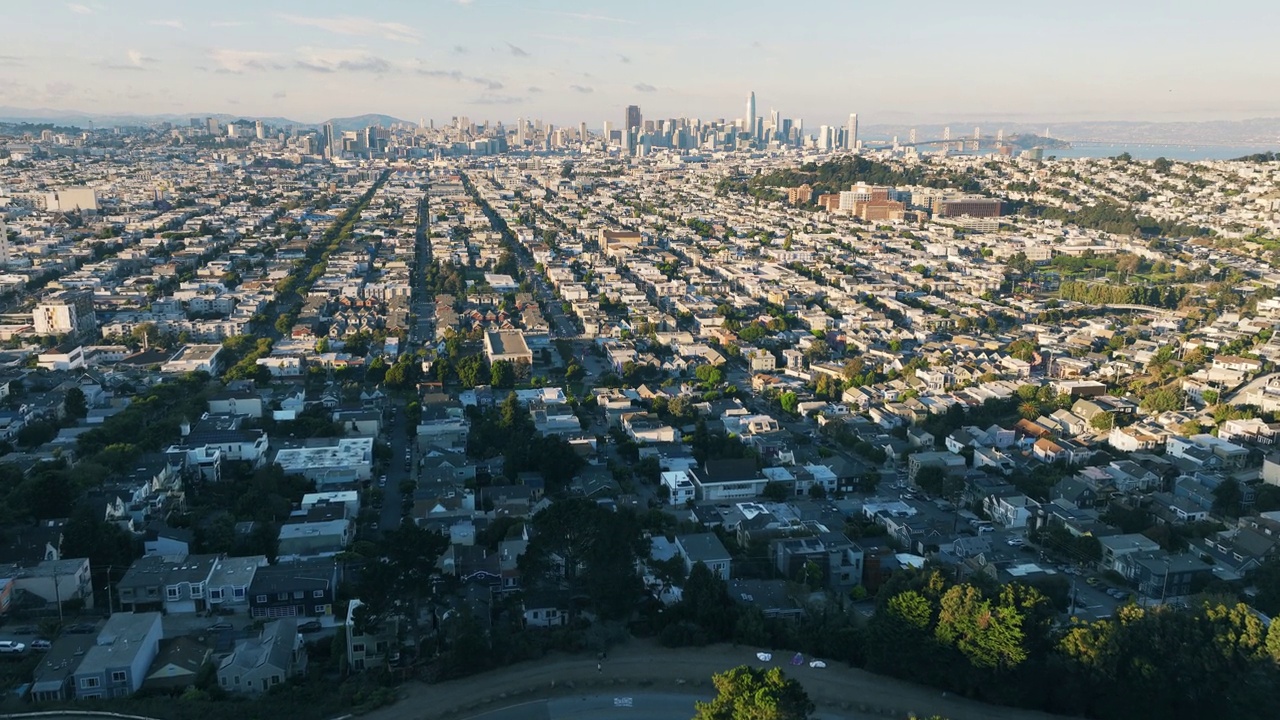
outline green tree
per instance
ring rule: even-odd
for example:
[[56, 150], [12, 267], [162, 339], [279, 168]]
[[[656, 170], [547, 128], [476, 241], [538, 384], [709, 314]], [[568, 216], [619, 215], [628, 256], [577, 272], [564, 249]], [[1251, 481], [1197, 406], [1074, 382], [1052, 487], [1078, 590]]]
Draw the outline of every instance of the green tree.
[[775, 502], [783, 502], [787, 500], [789, 493], [787, 486], [781, 482], [775, 481], [769, 481], [764, 487], [761, 494], [764, 497]]
[[717, 692], [717, 697], [708, 702], [697, 702], [694, 720], [806, 720], [812, 716], [815, 706], [799, 683], [786, 677], [780, 668], [758, 669], [744, 665], [712, 676]]
[[67, 415], [74, 419], [81, 419], [87, 416], [88, 411], [87, 400], [85, 395], [82, 389], [78, 387], [72, 387], [66, 393], [64, 399], [64, 408]]
[[515, 370], [510, 361], [498, 360], [493, 363], [490, 368], [490, 384], [496, 389], [509, 389], [514, 387], [516, 374]]
[[695, 371], [695, 377], [706, 386], [710, 388], [720, 385], [723, 380], [723, 372], [718, 368], [709, 364], [705, 364], [697, 367]]
[[799, 401], [795, 392], [791, 391], [786, 391], [780, 396], [779, 400], [782, 410], [792, 415], [796, 414]]

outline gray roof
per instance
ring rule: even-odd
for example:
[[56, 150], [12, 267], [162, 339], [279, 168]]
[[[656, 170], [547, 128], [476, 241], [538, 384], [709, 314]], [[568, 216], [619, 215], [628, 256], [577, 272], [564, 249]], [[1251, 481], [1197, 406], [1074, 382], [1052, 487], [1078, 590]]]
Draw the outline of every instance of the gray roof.
[[97, 637], [97, 641], [93, 647], [89, 648], [75, 673], [76, 675], [102, 673], [108, 669], [128, 666], [132, 664], [132, 658], [145, 649], [145, 640], [154, 625], [161, 622], [161, 614], [157, 611], [143, 613], [115, 613], [109, 618]]
[[727, 560], [731, 556], [716, 535], [712, 533], [703, 533], [699, 534], [685, 535], [677, 537], [677, 542], [690, 562], [705, 562]]
[[295, 641], [298, 634], [298, 626], [296, 618], [281, 618], [265, 626], [260, 637], [241, 641], [237, 643], [234, 651], [222, 660], [219, 669], [224, 670], [236, 667], [246, 671], [268, 665], [286, 670], [290, 667]]

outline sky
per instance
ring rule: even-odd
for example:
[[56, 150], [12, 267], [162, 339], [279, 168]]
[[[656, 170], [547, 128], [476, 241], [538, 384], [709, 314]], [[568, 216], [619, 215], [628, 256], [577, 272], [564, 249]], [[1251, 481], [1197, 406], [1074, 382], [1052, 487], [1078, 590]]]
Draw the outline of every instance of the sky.
[[805, 127], [840, 123], [857, 111], [861, 124], [987, 120], [1030, 122], [1097, 120], [1224, 120], [1280, 116], [1280, 63], [1270, 36], [1280, 24], [1280, 4], [1267, 0], [952, 1], [810, 0], [804, 3], [706, 0], [359, 0], [183, 0], [6, 0], [0, 8], [0, 106], [84, 111], [96, 114], [227, 114], [289, 118], [304, 122], [378, 112], [413, 121], [466, 116], [475, 121], [538, 118], [558, 124], [621, 122], [625, 105], [640, 104], [645, 117], [741, 118], [745, 113], [745, 96], [754, 89], [759, 113], [803, 119]]

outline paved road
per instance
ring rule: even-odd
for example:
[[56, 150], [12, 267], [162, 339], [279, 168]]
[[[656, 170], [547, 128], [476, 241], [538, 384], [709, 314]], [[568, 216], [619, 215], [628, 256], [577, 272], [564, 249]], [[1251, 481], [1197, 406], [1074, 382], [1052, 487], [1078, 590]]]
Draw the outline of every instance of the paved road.
[[[516, 715], [484, 715], [515, 706], [527, 708], [530, 714], [519, 716], [557, 720], [555, 715], [536, 715], [540, 706], [552, 711], [561, 705], [537, 705], [537, 701], [599, 695], [611, 698], [654, 694], [662, 696], [690, 693], [705, 696], [711, 692], [711, 675], [745, 663], [760, 665], [751, 648], [722, 645], [693, 649], [669, 650], [649, 641], [634, 641], [612, 650], [599, 673], [594, 657], [555, 655], [462, 680], [433, 684], [411, 684], [406, 687], [400, 703], [368, 714], [369, 720], [506, 720]], [[775, 664], [781, 659], [786, 673], [802, 683], [824, 717], [859, 720], [865, 715], [902, 718], [911, 713], [926, 717], [936, 714], [955, 720], [1052, 720], [1055, 716], [1025, 710], [995, 706], [946, 695], [936, 690], [837, 665], [821, 669], [786, 664], [791, 653], [775, 652]], [[669, 716], [655, 715], [653, 720], [663, 720]], [[635, 713], [636, 720], [649, 716]]]
[[[388, 401], [390, 406], [395, 408], [395, 419], [387, 423], [387, 440], [391, 447], [391, 457], [387, 471], [387, 482], [384, 488], [383, 505], [379, 520], [381, 530], [390, 530], [400, 525], [402, 516], [402, 497], [399, 487], [401, 481], [411, 477], [413, 472], [405, 469], [405, 449], [411, 449], [412, 445], [407, 434], [407, 423], [402, 401], [393, 398]], [[375, 484], [379, 480], [374, 478]]]

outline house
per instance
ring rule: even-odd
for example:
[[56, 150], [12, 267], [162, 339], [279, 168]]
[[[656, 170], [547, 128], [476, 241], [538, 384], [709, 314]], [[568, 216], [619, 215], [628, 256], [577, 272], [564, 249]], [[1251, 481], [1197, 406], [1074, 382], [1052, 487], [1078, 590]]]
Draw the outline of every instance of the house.
[[1053, 463], [1061, 461], [1066, 461], [1069, 456], [1067, 449], [1050, 439], [1043, 437], [1035, 441], [1032, 447], [1032, 454], [1038, 460], [1045, 463]]
[[736, 604], [759, 609], [766, 619], [794, 619], [804, 615], [804, 608], [789, 594], [786, 581], [780, 580], [753, 580], [734, 580], [729, 583], [729, 595]]
[[257, 392], [250, 390], [237, 390], [225, 389], [209, 398], [209, 412], [215, 414], [243, 415], [256, 419], [262, 418], [264, 409], [262, 398]]
[[337, 554], [346, 549], [354, 539], [354, 522], [344, 517], [316, 522], [287, 523], [280, 526], [278, 541], [278, 552], [281, 557], [296, 557]]
[[770, 544], [770, 553], [778, 570], [784, 578], [794, 581], [807, 575], [809, 562], [815, 564], [821, 574], [823, 586], [838, 592], [862, 584], [863, 566], [863, 551], [842, 533], [832, 532], [811, 536], [774, 539]]
[[695, 564], [701, 562], [716, 576], [723, 580], [728, 580], [731, 576], [731, 556], [715, 534], [711, 533], [678, 535], [675, 541], [678, 552], [684, 559], [686, 571], [691, 571]]
[[705, 501], [716, 501], [753, 498], [759, 496], [767, 483], [767, 479], [756, 467], [755, 460], [747, 458], [734, 459], [708, 460], [699, 467], [690, 468], [687, 473], [696, 487], [698, 499]]
[[999, 496], [989, 496], [983, 500], [983, 508], [992, 522], [1004, 528], [1019, 528], [1026, 527], [1028, 522], [1038, 505], [1033, 499], [1021, 494], [1011, 494]]
[[204, 612], [208, 608], [206, 589], [219, 559], [219, 555], [176, 555], [168, 556], [152, 555], [136, 559], [116, 586], [121, 607], [130, 610], [162, 610], [168, 614]]
[[75, 698], [75, 687], [73, 681], [73, 676], [81, 660], [98, 639], [93, 635], [79, 635], [65, 634], [52, 642], [50, 648], [33, 670], [31, 690], [31, 699], [36, 702], [64, 701]]
[[305, 617], [322, 617], [331, 615], [336, 596], [339, 565], [333, 558], [313, 558], [287, 561], [257, 569], [249, 589], [251, 615], [255, 618]]
[[522, 600], [522, 611], [525, 627], [540, 628], [550, 628], [564, 626], [569, 621], [568, 598], [562, 593], [551, 591], [534, 591], [526, 593]]
[[354, 671], [360, 671], [384, 665], [399, 655], [399, 616], [390, 616], [382, 618], [375, 629], [364, 627], [357, 621], [356, 614], [357, 609], [365, 605], [358, 599], [352, 599], [348, 605], [348, 610], [344, 625], [348, 666]]
[[1099, 567], [1104, 570], [1112, 570], [1120, 572], [1119, 561], [1123, 556], [1136, 553], [1155, 553], [1161, 551], [1158, 543], [1141, 534], [1134, 533], [1102, 537], [1098, 538], [1102, 548], [1102, 556]]
[[523, 363], [531, 365], [533, 360], [533, 355], [526, 342], [523, 331], [519, 330], [498, 330], [486, 332], [484, 336], [484, 347], [487, 358], [490, 364], [499, 361], [506, 361], [512, 363]]
[[93, 608], [93, 591], [89, 558], [45, 559], [31, 566], [10, 565], [0, 569], [0, 575], [12, 580], [7, 592], [14, 602], [33, 608], [41, 606], [56, 608], [57, 604], [81, 600], [86, 608]]
[[249, 612], [249, 589], [259, 568], [268, 567], [267, 558], [261, 555], [240, 557], [223, 557], [218, 560], [207, 582], [207, 599], [210, 609], [216, 612]]
[[76, 699], [127, 697], [138, 691], [145, 680], [149, 669], [159, 652], [159, 642], [162, 636], [161, 612], [130, 613], [120, 612], [111, 615], [98, 635], [95, 643], [87, 649], [72, 675]]
[[1117, 562], [1117, 571], [1126, 577], [1148, 601], [1162, 604], [1168, 601], [1190, 596], [1199, 580], [1211, 576], [1212, 567], [1193, 554], [1169, 555], [1163, 551], [1150, 552], [1137, 552], [1121, 556]]
[[966, 465], [965, 459], [961, 456], [950, 452], [942, 451], [927, 451], [913, 454], [908, 457], [908, 476], [913, 483], [921, 470], [926, 467], [936, 467], [951, 475], [959, 475], [964, 473]]
[[258, 637], [237, 641], [232, 652], [222, 659], [217, 670], [218, 683], [223, 690], [236, 693], [255, 694], [268, 691], [272, 688], [305, 671], [307, 663], [306, 649], [295, 617], [283, 617], [266, 624]]
[[1126, 452], [1144, 452], [1157, 449], [1165, 443], [1166, 434], [1158, 431], [1138, 425], [1123, 427], [1113, 427], [1108, 436], [1108, 443], [1115, 449]]
[[620, 418], [621, 425], [628, 435], [637, 442], [665, 443], [674, 442], [677, 437], [676, 430], [662, 422], [657, 415], [646, 412], [624, 413]]
[[697, 490], [687, 471], [681, 470], [667, 472], [662, 472], [660, 476], [660, 483], [668, 489], [668, 501], [670, 505], [681, 506], [696, 498]]
[[142, 687], [144, 691], [178, 693], [195, 685], [197, 673], [209, 658], [212, 652], [210, 648], [188, 637], [160, 639], [158, 654], [148, 671]]

